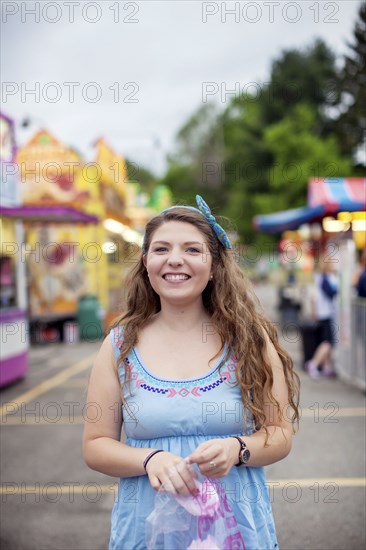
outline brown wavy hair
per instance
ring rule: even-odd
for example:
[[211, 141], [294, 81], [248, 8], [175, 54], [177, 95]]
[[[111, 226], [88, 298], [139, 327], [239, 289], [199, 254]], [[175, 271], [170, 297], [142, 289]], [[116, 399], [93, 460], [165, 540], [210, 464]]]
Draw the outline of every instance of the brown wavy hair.
[[[125, 336], [121, 345], [118, 366], [124, 363], [125, 375], [125, 383], [129, 381], [130, 372], [125, 359], [138, 342], [138, 332], [153, 316], [161, 310], [159, 295], [153, 289], [149, 281], [143, 258], [148, 251], [154, 233], [162, 224], [172, 221], [189, 223], [195, 226], [205, 238], [212, 258], [212, 270], [213, 276], [202, 293], [203, 304], [211, 318], [212, 325], [221, 338], [222, 346], [220, 350], [210, 361], [220, 356], [227, 341], [227, 352], [219, 366], [220, 368], [233, 352], [236, 360], [236, 378], [241, 390], [241, 396], [244, 410], [248, 410], [254, 429], [264, 428], [268, 437], [268, 432], [265, 421], [265, 401], [264, 390], [267, 389], [270, 401], [282, 419], [284, 414], [272, 393], [273, 381], [272, 368], [265, 356], [266, 344], [265, 332], [274, 346], [282, 363], [288, 391], [288, 401], [291, 412], [285, 411], [286, 416], [292, 423], [294, 432], [299, 420], [299, 378], [294, 371], [291, 357], [279, 344], [277, 332], [271, 321], [266, 318], [246, 276], [242, 271], [236, 261], [232, 250], [225, 249], [217, 238], [208, 222], [201, 213], [177, 206], [153, 218], [147, 223], [141, 256], [126, 280], [126, 311], [113, 326], [123, 326]], [[121, 388], [123, 404], [125, 402]]]

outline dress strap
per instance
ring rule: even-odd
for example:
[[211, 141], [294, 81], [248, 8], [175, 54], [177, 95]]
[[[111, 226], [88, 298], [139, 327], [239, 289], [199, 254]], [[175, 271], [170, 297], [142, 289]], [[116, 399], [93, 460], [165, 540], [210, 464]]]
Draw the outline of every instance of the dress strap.
[[119, 358], [120, 354], [120, 347], [122, 346], [124, 339], [124, 331], [122, 326], [118, 326], [111, 329], [110, 334], [111, 341], [114, 354], [116, 360]]

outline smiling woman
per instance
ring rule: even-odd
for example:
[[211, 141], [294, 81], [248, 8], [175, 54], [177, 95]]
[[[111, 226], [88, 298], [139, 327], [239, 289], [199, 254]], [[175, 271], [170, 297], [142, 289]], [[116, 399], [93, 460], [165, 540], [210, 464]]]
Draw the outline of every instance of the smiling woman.
[[[199, 299], [211, 276], [212, 258], [208, 248], [208, 244], [198, 229], [191, 224], [185, 222], [171, 221], [157, 228], [154, 234], [154, 238], [143, 260], [153, 290], [159, 295], [161, 303], [166, 301], [166, 292], [172, 300], [170, 290], [173, 288], [180, 291], [175, 293], [175, 302], [187, 300], [187, 292], [192, 300], [193, 296]], [[206, 261], [202, 261], [204, 256]]]
[[[298, 379], [289, 356], [279, 345], [274, 327], [260, 312], [247, 280], [234, 260], [229, 239], [201, 197], [197, 196], [197, 208], [188, 206], [171, 207], [147, 223], [141, 258], [131, 273], [128, 288], [127, 308], [102, 345], [90, 378], [88, 402], [97, 402], [103, 412], [98, 422], [86, 422], [84, 436], [84, 459], [91, 468], [119, 478], [119, 497], [113, 508], [109, 550], [125, 548], [141, 549], [149, 547], [145, 521], [154, 509], [155, 491], [166, 491], [178, 497], [196, 498], [199, 491], [196, 470], [215, 481], [218, 491], [235, 521], [235, 548], [278, 548], [263, 466], [279, 461], [289, 453], [294, 426], [298, 420]], [[178, 539], [162, 541], [161, 548], [180, 548]], [[226, 548], [230, 548], [232, 533], [228, 527]], [[121, 442], [122, 423], [127, 437], [125, 444]], [[122, 413], [116, 419], [114, 402]], [[256, 498], [250, 495], [255, 486]], [[132, 483], [134, 498], [130, 498]]]

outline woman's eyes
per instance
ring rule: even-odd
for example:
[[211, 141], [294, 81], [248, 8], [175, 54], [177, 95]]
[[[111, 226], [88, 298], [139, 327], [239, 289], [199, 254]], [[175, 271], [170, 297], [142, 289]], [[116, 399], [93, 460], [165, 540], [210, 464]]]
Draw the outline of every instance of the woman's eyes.
[[[199, 253], [200, 251], [200, 250], [194, 247], [190, 247], [185, 250], [187, 250], [194, 253]], [[155, 249], [154, 248], [154, 252], [163, 252], [167, 250], [167, 248], [165, 247], [159, 247]]]

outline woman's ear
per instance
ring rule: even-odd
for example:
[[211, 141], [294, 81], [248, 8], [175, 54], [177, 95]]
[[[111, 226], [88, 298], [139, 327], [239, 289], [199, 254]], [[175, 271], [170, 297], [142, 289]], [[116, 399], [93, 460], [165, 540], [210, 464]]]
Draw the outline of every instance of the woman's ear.
[[146, 258], [146, 253], [145, 255], [144, 253], [142, 257], [144, 266], [146, 269], [147, 265]]

